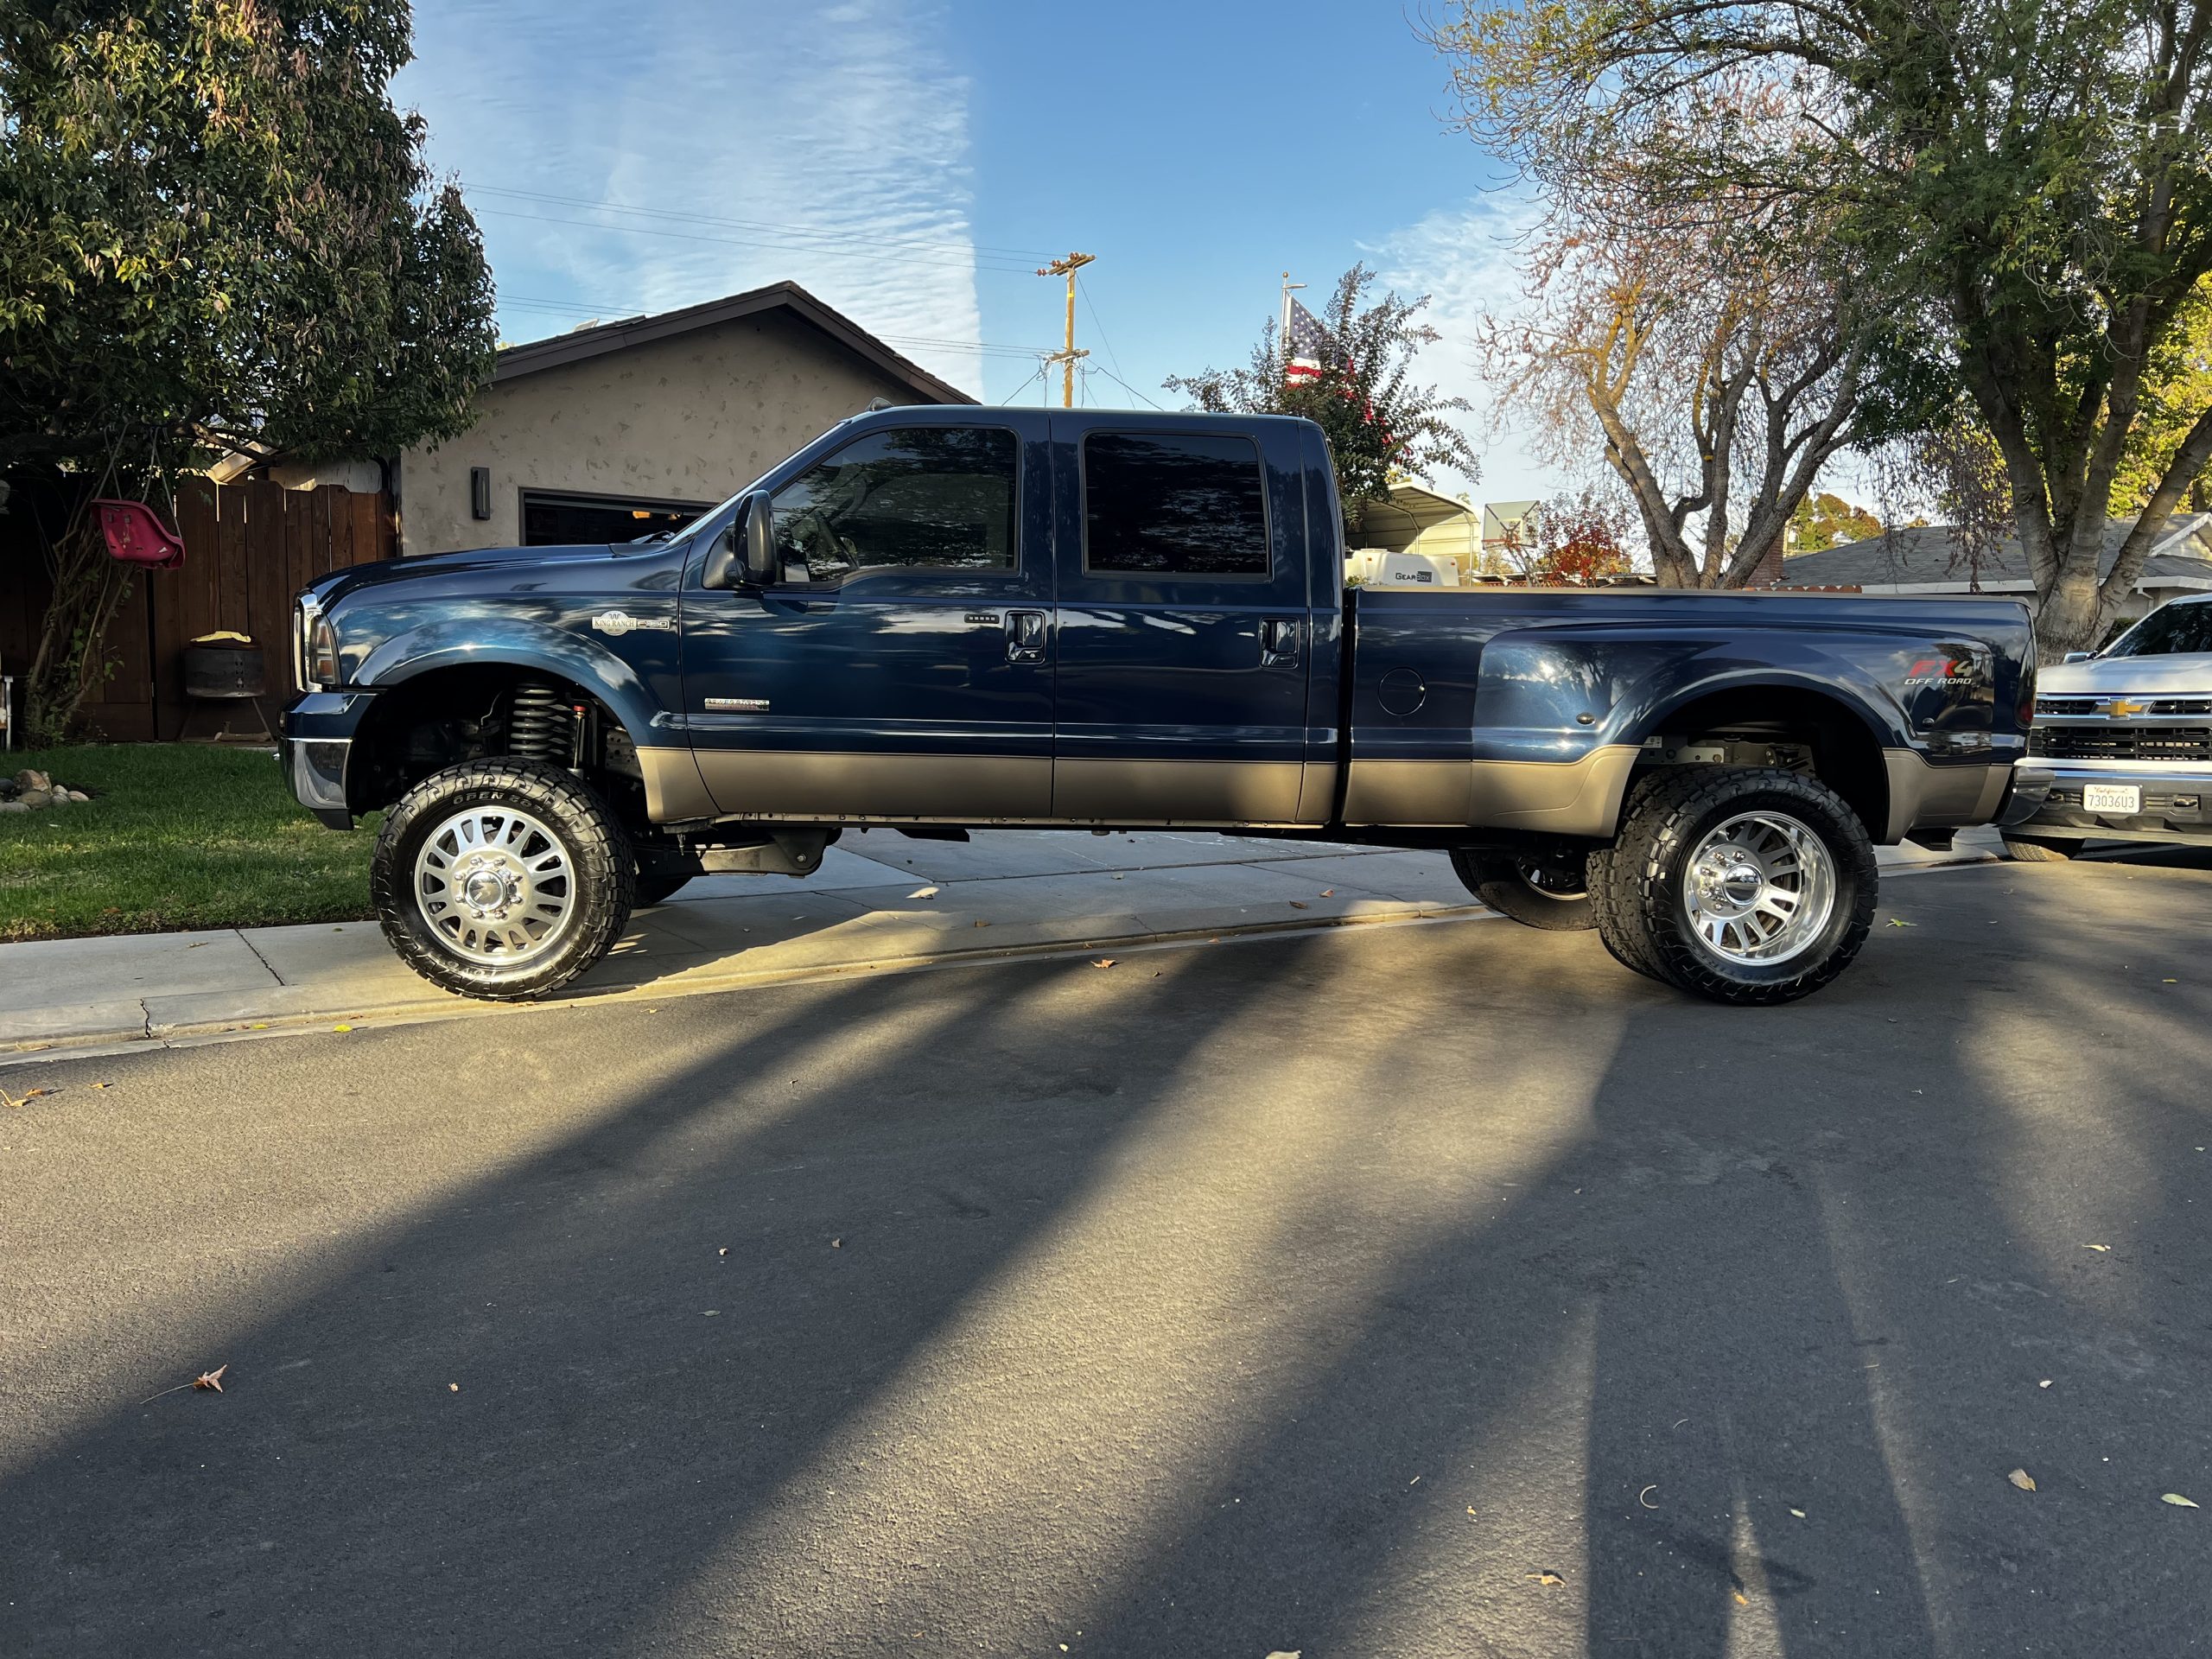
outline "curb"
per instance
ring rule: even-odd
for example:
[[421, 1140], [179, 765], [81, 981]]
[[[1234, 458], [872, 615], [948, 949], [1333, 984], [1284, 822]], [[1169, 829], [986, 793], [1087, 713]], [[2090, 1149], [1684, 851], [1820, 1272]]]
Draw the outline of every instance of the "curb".
[[684, 980], [683, 983], [573, 990], [536, 1002], [495, 1002], [448, 995], [373, 1007], [359, 1014], [333, 1011], [163, 1027], [141, 1026], [47, 1039], [23, 1038], [0, 1047], [0, 1070], [41, 1062], [110, 1057], [328, 1030], [335, 1021], [353, 1027], [418, 1024], [453, 1019], [524, 1014], [609, 1004], [659, 1001], [760, 986], [820, 982], [861, 976], [887, 976], [1002, 962], [1076, 958], [1108, 947], [1128, 952], [1184, 948], [1209, 943], [1324, 934], [1357, 926], [1393, 926], [1504, 918], [1477, 902], [1460, 906], [1409, 906], [1400, 912], [1052, 941], [1034, 944], [950, 950], [788, 969], [738, 969]]

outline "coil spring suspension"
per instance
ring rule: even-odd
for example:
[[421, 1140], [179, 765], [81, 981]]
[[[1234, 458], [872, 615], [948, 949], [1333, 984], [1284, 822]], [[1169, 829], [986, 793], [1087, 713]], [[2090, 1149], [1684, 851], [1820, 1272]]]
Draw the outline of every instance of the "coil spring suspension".
[[518, 686], [513, 695], [510, 714], [508, 748], [512, 753], [558, 765], [567, 765], [571, 759], [572, 724], [569, 711], [561, 702], [556, 688], [543, 681], [529, 681]]

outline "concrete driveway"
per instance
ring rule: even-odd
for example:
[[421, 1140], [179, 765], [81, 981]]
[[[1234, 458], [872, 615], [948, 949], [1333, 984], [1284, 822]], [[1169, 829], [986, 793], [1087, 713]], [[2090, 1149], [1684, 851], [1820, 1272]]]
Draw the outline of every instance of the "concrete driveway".
[[2212, 1531], [2212, 870], [2114, 863], [1944, 870], [1893, 883], [1865, 959], [1833, 989], [1790, 1009], [1743, 1013], [1687, 1001], [1618, 969], [1590, 939], [1469, 921], [1268, 937], [1087, 961], [1027, 959], [853, 982], [807, 984], [17, 1068], [4, 1083], [55, 1090], [0, 1112], [0, 1652], [33, 1654], [1269, 1655], [2188, 1655], [2208, 1643]]

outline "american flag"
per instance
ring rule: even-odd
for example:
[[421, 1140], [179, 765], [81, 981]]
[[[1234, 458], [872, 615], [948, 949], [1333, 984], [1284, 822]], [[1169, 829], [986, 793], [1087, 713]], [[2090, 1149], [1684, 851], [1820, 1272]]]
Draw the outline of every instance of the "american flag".
[[1336, 353], [1336, 341], [1318, 318], [1299, 302], [1290, 301], [1288, 328], [1287, 332], [1285, 380], [1294, 385], [1319, 381], [1325, 360]]

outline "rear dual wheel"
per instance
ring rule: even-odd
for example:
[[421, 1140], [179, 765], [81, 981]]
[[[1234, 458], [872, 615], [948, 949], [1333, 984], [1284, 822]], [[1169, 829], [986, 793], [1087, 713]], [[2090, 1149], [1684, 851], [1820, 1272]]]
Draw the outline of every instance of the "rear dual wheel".
[[1856, 957], [1870, 930], [1878, 890], [1872, 839], [1852, 808], [1818, 780], [1780, 769], [1700, 767], [1662, 769], [1639, 784], [1627, 805], [1617, 842], [1588, 860], [1592, 909], [1601, 939], [1615, 957], [1637, 972], [1717, 1001], [1742, 1006], [1773, 1005], [1796, 1000], [1829, 983]]
[[1596, 925], [1588, 894], [1585, 854], [1579, 850], [1535, 853], [1459, 848], [1451, 853], [1453, 868], [1466, 887], [1484, 905], [1524, 925], [1547, 931], [1585, 931]]

